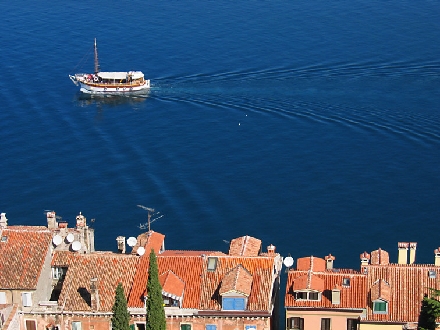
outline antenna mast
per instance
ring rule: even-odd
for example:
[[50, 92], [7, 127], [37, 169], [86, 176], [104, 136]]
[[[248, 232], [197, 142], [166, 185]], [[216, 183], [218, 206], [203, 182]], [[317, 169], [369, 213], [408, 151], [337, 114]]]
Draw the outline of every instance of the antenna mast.
[[148, 214], [148, 232], [150, 231], [151, 219], [152, 214], [154, 214], [155, 210], [153, 208], [149, 208], [142, 205], [136, 205], [139, 207], [145, 210], [147, 210]]

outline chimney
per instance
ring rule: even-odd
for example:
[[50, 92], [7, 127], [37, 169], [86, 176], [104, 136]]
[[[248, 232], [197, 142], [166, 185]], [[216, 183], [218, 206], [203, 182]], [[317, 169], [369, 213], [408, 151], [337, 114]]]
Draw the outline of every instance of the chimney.
[[80, 228], [85, 227], [86, 227], [86, 218], [82, 215], [81, 211], [78, 216], [77, 214], [76, 221], [76, 227]]
[[58, 224], [56, 220], [56, 213], [54, 211], [50, 211], [46, 213], [47, 217], [47, 222], [49, 230], [50, 229], [54, 229], [58, 227]]
[[118, 250], [120, 253], [125, 254], [126, 250], [126, 240], [124, 236], [119, 236], [115, 239], [117, 240]]
[[438, 247], [438, 248], [434, 250], [435, 258], [435, 266], [440, 266], [440, 247]]
[[274, 256], [275, 254], [275, 248], [276, 250], [275, 246], [271, 244], [271, 246], [270, 244], [267, 248], [268, 254], [270, 256]]
[[407, 251], [409, 247], [410, 244], [407, 242], [398, 242], [398, 264], [407, 264]]
[[363, 266], [367, 266], [369, 264], [370, 258], [370, 254], [369, 254], [365, 251], [364, 253], [360, 254], [361, 263], [361, 267]]
[[414, 264], [415, 260], [416, 254], [417, 243], [415, 242], [410, 242], [409, 245], [410, 252], [409, 253], [409, 264]]
[[99, 300], [98, 287], [98, 280], [97, 278], [93, 278], [92, 277], [90, 286], [91, 300], [91, 309], [94, 311], [98, 311], [100, 308]]
[[0, 229], [6, 229], [7, 227], [7, 221], [8, 219], [6, 217], [6, 213], [1, 213], [0, 216]]
[[326, 263], [326, 269], [329, 270], [333, 269], [333, 262], [335, 259], [335, 257], [330, 254], [329, 255], [325, 257]]

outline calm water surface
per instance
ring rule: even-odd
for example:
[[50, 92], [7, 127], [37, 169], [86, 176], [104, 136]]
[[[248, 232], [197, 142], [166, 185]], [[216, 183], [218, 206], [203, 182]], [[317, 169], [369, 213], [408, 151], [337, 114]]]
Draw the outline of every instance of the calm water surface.
[[[336, 267], [359, 267], [359, 253], [379, 248], [387, 249], [395, 262], [398, 241], [418, 241], [417, 262], [433, 263], [433, 249], [439, 246], [438, 223], [440, 216], [440, 20], [440, 7], [436, 1], [242, 1], [117, 1], [60, 1], [53, 3], [22, 0], [0, 3], [1, 52], [0, 173], [1, 188], [0, 207], [12, 224], [45, 225], [44, 209], [53, 209], [72, 223], [78, 211], [95, 220], [97, 250], [115, 250], [117, 235], [133, 236], [142, 232], [137, 226], [146, 221], [147, 213], [135, 205], [153, 206], [164, 215], [152, 228], [166, 235], [167, 248], [227, 250], [225, 241], [245, 234], [262, 239], [264, 247], [273, 243], [282, 255], [289, 253], [294, 257], [336, 255]], [[82, 61], [88, 51], [97, 37], [101, 66], [104, 71], [142, 70], [152, 82], [152, 90], [143, 98], [84, 98], [68, 78], [69, 73], [92, 70], [93, 61]]]

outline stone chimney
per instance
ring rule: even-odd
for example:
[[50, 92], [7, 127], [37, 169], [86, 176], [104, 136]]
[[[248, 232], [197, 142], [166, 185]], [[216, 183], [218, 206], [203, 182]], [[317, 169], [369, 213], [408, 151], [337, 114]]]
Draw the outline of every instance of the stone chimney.
[[415, 242], [410, 242], [409, 245], [410, 252], [409, 253], [409, 264], [414, 264], [415, 260], [416, 254], [417, 243]]
[[329, 255], [325, 257], [326, 263], [326, 269], [329, 270], [333, 269], [333, 263], [335, 259], [335, 257], [330, 254]]
[[398, 242], [398, 264], [407, 264], [407, 252], [410, 244], [407, 242]]
[[115, 239], [117, 240], [118, 250], [120, 253], [125, 254], [126, 250], [126, 238], [123, 236], [119, 236]]
[[80, 211], [79, 215], [76, 216], [76, 226], [77, 228], [81, 228], [86, 227], [86, 219], [82, 214]]
[[435, 266], [440, 266], [440, 247], [438, 247], [438, 248], [434, 250], [435, 258]]
[[97, 278], [93, 278], [92, 277], [90, 286], [91, 302], [91, 307], [92, 311], [98, 311], [100, 308], [99, 298], [98, 289], [98, 280]]
[[370, 254], [369, 254], [365, 251], [364, 253], [360, 254], [361, 263], [361, 267], [363, 266], [367, 266], [369, 264], [370, 258]]
[[47, 217], [47, 222], [49, 230], [50, 229], [54, 229], [58, 227], [58, 224], [56, 220], [56, 213], [54, 211], [50, 211], [46, 213]]
[[8, 219], [6, 217], [6, 213], [1, 213], [0, 216], [0, 229], [6, 229], [7, 227], [7, 221]]
[[275, 254], [275, 248], [276, 250], [275, 246], [271, 244], [271, 246], [270, 244], [267, 248], [268, 254], [270, 256], [274, 256]]

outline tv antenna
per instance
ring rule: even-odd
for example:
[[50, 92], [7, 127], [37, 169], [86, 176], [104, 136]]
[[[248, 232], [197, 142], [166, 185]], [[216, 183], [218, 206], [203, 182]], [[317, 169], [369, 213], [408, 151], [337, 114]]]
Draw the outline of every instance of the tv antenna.
[[140, 224], [139, 227], [141, 229], [145, 229], [146, 226], [148, 226], [148, 233], [151, 229], [151, 223], [152, 223], [163, 217], [163, 215], [160, 215], [160, 212], [156, 212], [155, 209], [151, 208], [141, 205], [136, 205], [139, 207], [147, 211], [148, 213], [148, 219], [147, 223], [143, 224]]

